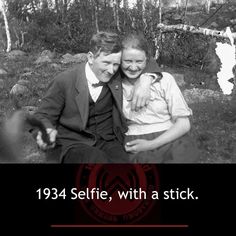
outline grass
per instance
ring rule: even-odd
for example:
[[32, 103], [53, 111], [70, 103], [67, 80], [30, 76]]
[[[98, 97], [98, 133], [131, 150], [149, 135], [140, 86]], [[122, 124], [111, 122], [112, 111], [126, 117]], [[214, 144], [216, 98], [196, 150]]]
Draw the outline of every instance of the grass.
[[[236, 139], [234, 118], [234, 112], [232, 105], [231, 97], [226, 97], [223, 95], [219, 97], [208, 97], [189, 104], [190, 107], [193, 111], [191, 135], [196, 141], [201, 153], [200, 163], [231, 163], [235, 162], [236, 156]], [[20, 98], [21, 106], [39, 106], [42, 97], [46, 91], [48, 84], [55, 75], [71, 66], [59, 64], [59, 59], [55, 59], [52, 63], [56, 63], [61, 66], [57, 69], [49, 63], [38, 66], [33, 62], [37, 59], [37, 55], [29, 55], [16, 59], [9, 59], [4, 53], [0, 57], [0, 61], [1, 69], [7, 70], [8, 74], [0, 77], [3, 81], [3, 87], [0, 91], [0, 121], [4, 120], [14, 109], [13, 105], [10, 99], [9, 93], [13, 85], [20, 79], [24, 79], [29, 81], [29, 91], [27, 94]], [[193, 68], [176, 69], [174, 68], [165, 68], [166, 71], [185, 74], [185, 87], [180, 89], [190, 89], [194, 88], [207, 89], [208, 82], [211, 77], [204, 73]], [[45, 157], [43, 152], [38, 149], [34, 141], [28, 132], [25, 132], [23, 142], [23, 151], [21, 155], [24, 162], [33, 163], [40, 163], [45, 162]], [[31, 73], [24, 74], [29, 71]]]

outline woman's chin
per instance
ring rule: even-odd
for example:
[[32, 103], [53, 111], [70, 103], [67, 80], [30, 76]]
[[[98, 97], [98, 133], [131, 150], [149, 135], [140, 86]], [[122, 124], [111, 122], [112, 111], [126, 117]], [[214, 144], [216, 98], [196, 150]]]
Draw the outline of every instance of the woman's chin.
[[141, 75], [139, 74], [127, 74], [127, 77], [130, 79], [136, 79]]

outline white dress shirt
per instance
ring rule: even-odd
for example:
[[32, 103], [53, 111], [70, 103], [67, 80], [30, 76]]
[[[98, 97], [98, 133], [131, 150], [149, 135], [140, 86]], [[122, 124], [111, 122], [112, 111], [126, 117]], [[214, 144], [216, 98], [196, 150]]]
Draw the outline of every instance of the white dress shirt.
[[88, 86], [90, 94], [94, 102], [96, 102], [98, 98], [101, 93], [103, 86], [95, 87], [94, 87], [91, 85], [99, 82], [99, 81], [95, 74], [94, 73], [91, 69], [88, 63], [88, 61], [85, 66], [85, 72], [88, 83]]

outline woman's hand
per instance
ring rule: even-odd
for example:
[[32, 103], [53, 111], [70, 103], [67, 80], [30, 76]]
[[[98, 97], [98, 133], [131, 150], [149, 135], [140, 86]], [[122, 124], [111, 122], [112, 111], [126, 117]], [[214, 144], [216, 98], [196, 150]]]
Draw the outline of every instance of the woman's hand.
[[160, 147], [179, 138], [185, 134], [190, 130], [191, 125], [188, 117], [178, 117], [175, 122], [173, 126], [168, 130], [167, 130], [159, 136], [153, 140], [137, 139], [126, 143], [125, 148], [126, 152], [137, 153], [143, 151], [152, 150]]
[[141, 151], [145, 151], [150, 150], [152, 149], [151, 144], [152, 146], [152, 141], [147, 140], [143, 139], [137, 139], [126, 143], [125, 145], [125, 149], [127, 152], [136, 153], [140, 152]]

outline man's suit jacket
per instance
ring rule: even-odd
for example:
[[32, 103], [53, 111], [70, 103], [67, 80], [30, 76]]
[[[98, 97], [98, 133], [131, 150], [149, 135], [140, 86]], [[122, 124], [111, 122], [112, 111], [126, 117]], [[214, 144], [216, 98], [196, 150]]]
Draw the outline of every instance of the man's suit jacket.
[[[79, 143], [91, 145], [95, 144], [95, 140], [90, 138], [94, 136], [85, 130], [88, 119], [89, 111], [89, 91], [85, 71], [85, 63], [83, 63], [68, 71], [66, 71], [60, 74], [52, 81], [46, 94], [42, 101], [41, 105], [35, 115], [39, 119], [43, 122], [46, 128], [53, 128], [58, 130], [57, 140], [57, 144], [62, 146], [61, 158], [72, 147]], [[112, 80], [108, 84], [114, 99], [113, 106], [113, 130], [118, 140], [123, 144], [124, 134], [127, 130], [125, 119], [122, 113], [122, 85], [118, 74], [113, 76]]]

